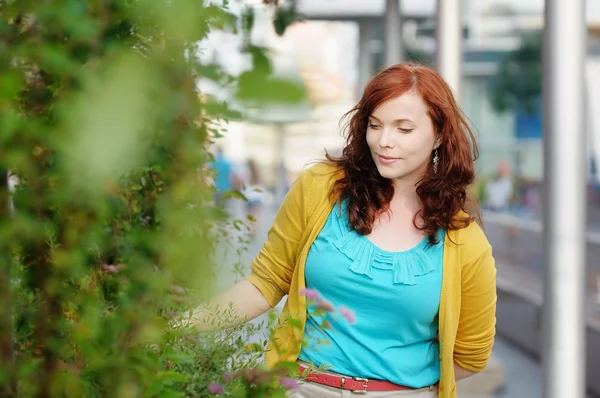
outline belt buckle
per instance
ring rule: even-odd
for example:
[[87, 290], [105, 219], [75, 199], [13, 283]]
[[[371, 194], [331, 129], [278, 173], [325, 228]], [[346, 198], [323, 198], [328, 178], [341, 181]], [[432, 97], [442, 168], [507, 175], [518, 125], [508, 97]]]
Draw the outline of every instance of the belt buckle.
[[363, 390], [353, 390], [350, 392], [357, 394], [366, 394], [368, 391], [368, 387], [369, 379], [365, 378], [354, 377], [353, 380], [357, 381], [361, 381], [364, 382]]

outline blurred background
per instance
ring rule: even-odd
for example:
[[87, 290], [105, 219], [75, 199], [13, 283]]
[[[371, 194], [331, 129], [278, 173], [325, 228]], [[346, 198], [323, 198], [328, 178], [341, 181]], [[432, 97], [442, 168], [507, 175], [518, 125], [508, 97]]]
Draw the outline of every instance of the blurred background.
[[470, 190], [483, 209], [484, 230], [493, 247], [498, 273], [497, 339], [488, 369], [458, 384], [459, 398], [600, 398], [600, 115], [600, 0], [99, 0], [23, 1], [0, 1], [0, 176], [0, 221], [0, 397], [71, 397], [212, 396], [220, 388], [232, 396], [273, 396], [279, 390], [279, 375], [264, 373], [270, 381], [256, 385], [246, 377], [225, 380], [230, 371], [245, 371], [259, 363], [275, 313], [221, 333], [201, 335], [199, 340], [170, 321], [245, 275], [261, 247], [286, 192], [302, 170], [328, 153], [339, 154], [344, 145], [342, 117], [356, 104], [366, 83], [381, 69], [400, 62], [415, 61], [435, 68], [450, 85], [478, 140], [477, 178]]
[[[484, 214], [485, 231], [493, 246], [498, 269], [498, 339], [492, 363], [487, 371], [464, 383], [458, 391], [466, 397], [541, 397], [541, 319], [543, 259], [542, 252], [543, 161], [542, 84], [542, 31], [544, 24], [544, 0], [463, 0], [460, 9], [462, 56], [457, 97], [477, 136], [480, 152], [477, 162], [477, 180], [471, 193], [479, 198]], [[339, 120], [357, 101], [366, 82], [392, 58], [397, 62], [411, 60], [435, 66], [437, 13], [435, 0], [297, 0], [297, 10], [305, 20], [291, 25], [280, 37], [270, 22], [272, 9], [259, 2], [246, 1], [255, 9], [256, 19], [252, 34], [252, 42], [271, 49], [275, 73], [303, 84], [308, 92], [308, 100], [300, 105], [263, 107], [249, 112], [248, 119], [228, 122], [223, 137], [214, 142], [215, 152], [223, 151], [218, 164], [245, 183], [261, 189], [248, 191], [250, 205], [232, 199], [229, 205], [233, 217], [242, 217], [249, 211], [258, 221], [245, 263], [249, 262], [260, 248], [278, 206], [289, 185], [304, 167], [328, 153], [338, 153], [344, 145]], [[590, 396], [600, 396], [600, 300], [600, 181], [598, 173], [600, 150], [600, 116], [594, 111], [600, 108], [600, 0], [586, 0], [585, 106], [587, 137], [587, 253], [586, 286], [587, 379]], [[242, 38], [232, 33], [214, 32], [201, 45], [203, 58], [219, 64], [234, 76], [250, 68], [250, 61], [236, 52]], [[201, 81], [199, 85], [202, 92], [236, 103], [227, 90]]]

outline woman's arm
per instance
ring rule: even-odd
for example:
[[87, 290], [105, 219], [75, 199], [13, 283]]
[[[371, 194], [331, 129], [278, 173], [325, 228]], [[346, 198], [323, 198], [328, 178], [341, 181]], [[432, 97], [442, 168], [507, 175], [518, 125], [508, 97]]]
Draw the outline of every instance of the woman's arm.
[[199, 331], [203, 332], [223, 329], [235, 326], [255, 318], [272, 308], [260, 291], [256, 287], [246, 280], [242, 280], [224, 292], [216, 296], [208, 302], [199, 306], [195, 309], [184, 314], [183, 319], [184, 324], [189, 324]]
[[[455, 382], [469, 377], [476, 374], [478, 373], [465, 369], [454, 363]], [[434, 391], [437, 392], [439, 391], [439, 383], [435, 383], [437, 384], [434, 387]]]
[[[218, 330], [239, 324], [257, 317], [276, 305], [288, 292], [295, 266], [298, 248], [307, 223], [306, 196], [312, 181], [312, 172], [308, 169], [295, 181], [282, 203], [263, 247], [252, 263], [251, 268], [252, 272], [246, 279], [239, 282], [231, 288], [190, 312], [185, 313], [183, 322], [188, 323], [201, 331]], [[230, 313], [223, 314], [223, 310]]]
[[482, 231], [477, 224], [473, 224], [465, 229], [465, 236], [461, 239], [464, 244], [461, 249], [463, 260], [461, 275], [461, 301], [459, 322], [454, 350], [454, 362], [459, 367], [456, 379], [459, 379], [459, 374], [464, 377], [471, 375], [465, 372], [476, 373], [482, 371], [486, 366], [491, 355], [494, 341], [496, 318], [496, 270], [491, 247]]
[[459, 365], [455, 363], [454, 366], [455, 376], [455, 380], [458, 381], [469, 377], [476, 374], [478, 372], [471, 371], [463, 368], [459, 366]]

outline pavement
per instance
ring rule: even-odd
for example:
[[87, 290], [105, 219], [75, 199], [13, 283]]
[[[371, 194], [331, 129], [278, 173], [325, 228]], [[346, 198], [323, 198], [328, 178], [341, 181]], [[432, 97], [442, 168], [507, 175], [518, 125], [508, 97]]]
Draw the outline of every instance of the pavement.
[[[487, 369], [481, 373], [458, 383], [458, 398], [542, 398], [541, 377], [541, 370], [538, 362], [520, 351], [498, 336], [496, 340], [493, 354]], [[277, 209], [273, 207], [264, 208], [260, 217], [256, 236], [249, 241], [248, 250], [238, 254], [236, 248], [240, 239], [245, 240], [247, 236], [235, 230], [231, 230], [233, 235], [229, 242], [223, 244], [221, 264], [217, 286], [217, 290], [221, 290], [230, 286], [240, 277], [239, 272], [248, 273], [249, 265], [254, 257], [260, 250], [267, 235], [268, 230], [274, 219]], [[267, 314], [254, 320], [252, 323], [259, 324], [267, 319]], [[257, 341], [266, 334], [260, 332], [257, 336], [250, 337], [250, 341]]]
[[[541, 295], [541, 284], [544, 259], [543, 248], [542, 223], [538, 220], [523, 220], [508, 214], [487, 212], [483, 215], [485, 233], [493, 248], [499, 274], [504, 279], [511, 281], [519, 288]], [[586, 311], [590, 319], [595, 318], [594, 322], [600, 325], [600, 261], [600, 234], [588, 229], [586, 251], [586, 268], [585, 272], [586, 290]]]

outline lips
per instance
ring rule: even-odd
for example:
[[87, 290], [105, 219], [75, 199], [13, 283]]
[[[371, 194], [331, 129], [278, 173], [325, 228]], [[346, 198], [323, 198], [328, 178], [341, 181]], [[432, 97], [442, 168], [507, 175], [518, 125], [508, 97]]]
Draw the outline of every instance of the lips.
[[381, 155], [376, 155], [378, 156], [381, 163], [387, 165], [391, 164], [399, 160], [399, 158], [389, 157], [388, 157]]

